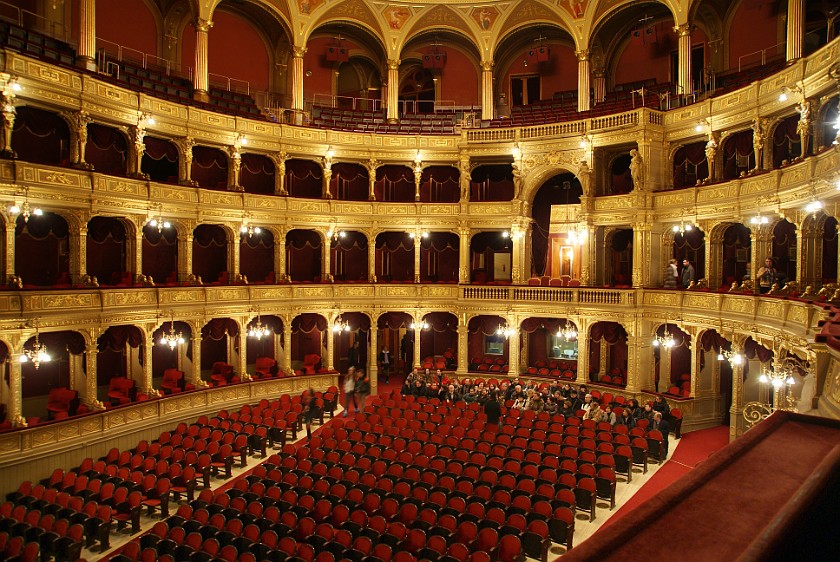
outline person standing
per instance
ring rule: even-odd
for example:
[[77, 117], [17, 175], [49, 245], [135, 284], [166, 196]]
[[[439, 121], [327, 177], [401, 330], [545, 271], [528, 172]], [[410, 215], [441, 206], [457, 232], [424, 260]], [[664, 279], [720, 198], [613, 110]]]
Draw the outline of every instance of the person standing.
[[663, 283], [665, 289], [673, 289], [677, 287], [677, 283], [679, 276], [676, 259], [671, 259], [665, 271]]
[[311, 424], [313, 419], [321, 417], [321, 412], [317, 405], [314, 389], [310, 388], [304, 393], [302, 402], [303, 410], [302, 414], [304, 426], [306, 431], [307, 439], [311, 439]]
[[688, 259], [683, 259], [683, 267], [681, 275], [681, 285], [684, 289], [688, 288], [691, 282], [695, 280], [695, 271], [694, 267]]
[[354, 368], [360, 367], [359, 362], [359, 345], [358, 341], [354, 341], [353, 345], [351, 347], [348, 351], [348, 366]]
[[772, 258], [769, 257], [764, 260], [764, 266], [759, 269], [757, 274], [759, 285], [759, 290], [761, 294], [767, 293], [778, 280], [778, 275], [777, 271], [773, 266]]
[[358, 410], [361, 411], [364, 409], [367, 398], [370, 394], [371, 388], [370, 380], [364, 369], [357, 369], [357, 372], [355, 392], [357, 396], [358, 404]]
[[380, 367], [385, 383], [387, 384], [389, 381], [391, 365], [392, 362], [389, 349], [385, 344], [380, 352], [378, 359]]
[[344, 417], [347, 417], [350, 410], [351, 403], [353, 405], [354, 409], [358, 411], [355, 393], [356, 385], [356, 376], [354, 367], [350, 367], [347, 374], [345, 375], [343, 388], [345, 395], [345, 406]]
[[487, 417], [487, 426], [492, 425], [497, 427], [502, 414], [501, 407], [494, 391], [488, 398], [483, 407], [484, 412]]
[[412, 365], [411, 356], [413, 353], [413, 344], [407, 332], [402, 338], [400, 345], [400, 357], [403, 363], [403, 367], [406, 373], [410, 372]]

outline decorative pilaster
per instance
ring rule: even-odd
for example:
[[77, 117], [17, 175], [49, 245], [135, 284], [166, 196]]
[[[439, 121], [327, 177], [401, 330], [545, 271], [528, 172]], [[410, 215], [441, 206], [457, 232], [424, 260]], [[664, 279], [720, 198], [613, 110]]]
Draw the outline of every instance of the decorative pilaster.
[[5, 223], [6, 228], [5, 235], [5, 253], [4, 258], [5, 270], [3, 273], [3, 283], [9, 282], [12, 277], [16, 276], [15, 263], [16, 244], [14, 243], [16, 230], [16, 220], [6, 220]]
[[678, 36], [678, 93], [684, 95], [690, 95], [693, 91], [691, 80], [691, 34], [694, 28], [692, 24], [686, 22], [673, 28]]
[[79, 111], [64, 111], [59, 114], [68, 122], [70, 133], [70, 160], [72, 167], [84, 170], [92, 170], [93, 166], [85, 162], [85, 155], [88, 132], [86, 127], [93, 121], [88, 112], [83, 110]]
[[467, 226], [462, 226], [458, 228], [459, 242], [459, 284], [470, 284], [470, 253], [471, 229]]
[[[236, 366], [236, 372], [242, 377], [247, 374], [247, 321], [243, 323], [238, 336], [239, 342], [239, 348]], [[230, 347], [234, 348], [233, 343]]]
[[420, 325], [423, 319], [422, 314], [420, 314], [414, 317], [414, 321], [415, 325], [413, 343], [413, 367], [419, 368], [421, 364], [420, 355], [420, 340], [422, 329]]
[[178, 237], [178, 253], [177, 257], [178, 265], [178, 280], [181, 282], [187, 282], [193, 273], [192, 269], [193, 263], [193, 237], [192, 232]]
[[581, 318], [575, 322], [578, 330], [578, 338], [577, 342], [578, 348], [577, 370], [576, 377], [576, 384], [588, 384], [589, 365], [590, 337], [589, 333], [591, 324], [588, 320]]
[[283, 327], [283, 343], [284, 353], [282, 365], [283, 370], [287, 373], [292, 371], [291, 362], [292, 329], [291, 321], [286, 322], [284, 318]]
[[85, 382], [84, 397], [83, 401], [90, 409], [96, 411], [105, 409], [104, 404], [98, 400], [97, 393], [97, 359], [98, 349], [95, 342], [86, 348], [84, 352], [86, 358], [86, 362], [84, 370]]
[[399, 97], [399, 66], [401, 61], [398, 59], [388, 59], [387, 64], [388, 100], [386, 117], [389, 122], [396, 122], [399, 118], [399, 109], [398, 105]]
[[718, 178], [717, 156], [719, 151], [719, 144], [721, 136], [720, 132], [716, 132], [710, 130], [707, 137], [707, 142], [705, 148], [705, 154], [708, 166], [708, 176], [706, 182], [711, 183], [715, 182]]
[[277, 238], [275, 241], [273, 250], [274, 254], [274, 261], [275, 281], [279, 283], [287, 281], [287, 264], [286, 260], [287, 256], [286, 251], [286, 236], [287, 232], [284, 228], [279, 230]]
[[[205, 384], [201, 376], [201, 350], [202, 340], [200, 328], [195, 325], [191, 325], [192, 367], [188, 373], [184, 373], [187, 378], [188, 382], [197, 386], [204, 386]], [[179, 370], [184, 370], [183, 365], [186, 359], [186, 345], [179, 345], [177, 349], [179, 356]]]
[[96, 71], [96, 24], [95, 20], [96, 4], [96, 0], [81, 0], [78, 2], [79, 8], [79, 42], [77, 50], [76, 63], [79, 67], [89, 71]]
[[148, 180], [148, 175], [141, 171], [143, 155], [146, 149], [144, 139], [146, 132], [145, 127], [141, 124], [129, 127], [129, 139], [131, 143], [131, 149], [127, 151], [127, 161], [126, 159], [127, 176], [135, 179]]
[[515, 225], [511, 229], [510, 234], [512, 245], [511, 272], [512, 279], [511, 280], [514, 285], [522, 283], [525, 273], [524, 269], [527, 264], [525, 251], [526, 239], [529, 228], [529, 226]]
[[589, 57], [590, 53], [588, 49], [580, 50], [575, 52], [578, 62], [578, 112], [588, 111], [590, 108], [590, 65]]
[[369, 347], [367, 372], [370, 380], [371, 390], [371, 394], [377, 394], [378, 380], [378, 331], [375, 325], [372, 324], [369, 333]]
[[0, 123], [2, 126], [2, 134], [0, 134], [0, 158], [15, 158], [16, 155], [12, 147], [12, 136], [16, 114], [14, 103], [15, 94], [13, 89], [9, 84], [12, 78], [8, 73], [0, 72], [0, 79], [4, 85], [1, 92], [2, 98], [0, 101]]
[[291, 109], [299, 111], [304, 109], [304, 56], [307, 51], [306, 47], [293, 46], [292, 61]]
[[[680, 329], [689, 337], [690, 363], [691, 386], [690, 391], [690, 397], [697, 397], [698, 393], [698, 385], [701, 371], [700, 358], [704, 352], [699, 345], [699, 340], [695, 332], [681, 325]], [[668, 386], [662, 390], [667, 391], [670, 387], [670, 381]]]
[[423, 168], [422, 167], [422, 163], [419, 159], [419, 153], [418, 156], [414, 163], [413, 170], [414, 175], [415, 193], [415, 201], [420, 201], [420, 192], [422, 177]]
[[377, 231], [370, 231], [368, 238], [368, 268], [369, 272], [368, 279], [369, 283], [377, 283], [376, 270], [376, 241]]
[[[740, 364], [731, 366], [732, 374], [732, 391], [730, 413], [730, 441], [740, 436], [745, 430], [745, 421], [743, 415], [744, 401], [744, 369], [746, 362]], [[741, 346], [743, 342], [739, 341], [737, 346], [734, 340], [730, 351], [743, 355], [743, 350]]]
[[763, 157], [767, 140], [769, 122], [768, 119], [758, 117], [754, 119], [752, 126], [753, 136], [752, 140], [753, 146], [755, 165], [755, 170], [764, 170], [764, 164]]
[[9, 390], [8, 399], [6, 403], [7, 409], [7, 419], [11, 421], [13, 427], [26, 427], [26, 422], [22, 415], [22, 383], [21, 364], [17, 359], [20, 354], [20, 349], [17, 353], [13, 355], [13, 359], [9, 363], [8, 369], [9, 375]]
[[194, 92], [193, 96], [195, 100], [203, 102], [209, 102], [209, 60], [208, 56], [209, 36], [209, 31], [213, 26], [213, 22], [207, 19], [199, 18], [192, 22], [196, 32], [194, 78], [193, 79]]
[[482, 104], [482, 120], [492, 120], [494, 117], [493, 78], [493, 74], [492, 70], [494, 65], [493, 61], [481, 61], [480, 66], [481, 66]]
[[87, 243], [86, 244], [87, 228], [86, 223], [83, 223], [76, 231], [71, 230], [70, 237], [70, 245], [71, 243], [69, 271], [72, 283], [79, 284], [83, 282], [86, 275], [86, 271]]
[[465, 154], [461, 154], [459, 157], [459, 175], [460, 197], [460, 203], [465, 203], [469, 201], [470, 194], [471, 174], [471, 168], [469, 155]]
[[633, 224], [633, 250], [632, 287], [644, 287], [650, 285], [651, 271], [650, 271], [653, 260], [653, 255], [651, 251], [651, 224], [647, 222], [639, 222]]
[[197, 186], [197, 183], [191, 179], [191, 171], [193, 159], [193, 149], [195, 143], [192, 137], [177, 138], [172, 141], [178, 150], [179, 155], [178, 168], [179, 176], [178, 180], [180, 185], [189, 186]]
[[234, 228], [231, 233], [227, 241], [228, 251], [227, 250], [228, 260], [229, 283], [238, 281], [240, 272], [241, 240], [243, 236], [248, 236], [247, 232], [244, 235]]
[[464, 322], [466, 318], [462, 318], [462, 322], [457, 327], [458, 348], [457, 363], [458, 363], [457, 370], [459, 375], [465, 375], [468, 371], [468, 338], [469, 332], [468, 327]]
[[275, 195], [283, 196], [287, 196], [288, 192], [285, 185], [286, 167], [286, 161], [288, 158], [288, 154], [284, 151], [280, 151], [269, 155], [275, 167], [275, 184], [274, 191]]
[[[628, 339], [627, 343], [628, 353], [628, 362], [627, 383], [626, 388], [627, 392], [637, 393], [643, 389], [652, 388], [654, 380], [653, 365], [653, 353], [650, 339], [644, 335], [631, 335], [628, 329]], [[639, 326], [633, 326], [634, 330], [639, 331]]]
[[331, 249], [332, 239], [324, 233], [322, 241], [322, 257], [321, 261], [322, 265], [321, 274], [321, 278], [322, 282], [332, 282], [333, 278], [331, 271]]
[[420, 283], [420, 258], [422, 238], [422, 232], [418, 230], [415, 234], [414, 239], [414, 283]]
[[149, 391], [154, 389], [153, 384], [152, 355], [155, 342], [153, 334], [154, 330], [151, 330], [149, 337], [147, 337], [144, 343], [142, 352], [143, 354], [142, 377], [141, 379], [137, 381], [138, 389], [141, 392], [148, 393]]
[[368, 201], [375, 201], [376, 199], [375, 189], [377, 168], [381, 165], [381, 162], [372, 157], [368, 160], [364, 164], [368, 172], [368, 180], [369, 186]]
[[804, 32], [805, 24], [805, 0], [788, 0], [786, 24], [787, 28], [786, 55], [786, 61], [788, 61], [803, 57]]
[[726, 228], [718, 227], [713, 229], [705, 238], [705, 275], [710, 289], [715, 289], [722, 285], [723, 281], [721, 268], [722, 264], [723, 236]]
[[521, 346], [520, 337], [520, 331], [518, 322], [514, 322], [513, 325], [508, 325], [512, 332], [509, 338], [509, 342], [508, 375], [514, 377], [519, 375], [519, 366]]
[[331, 151], [327, 151], [328, 155], [322, 158], [323, 173], [322, 198], [327, 199], [332, 199], [331, 187], [332, 165], [332, 158], [329, 154]]

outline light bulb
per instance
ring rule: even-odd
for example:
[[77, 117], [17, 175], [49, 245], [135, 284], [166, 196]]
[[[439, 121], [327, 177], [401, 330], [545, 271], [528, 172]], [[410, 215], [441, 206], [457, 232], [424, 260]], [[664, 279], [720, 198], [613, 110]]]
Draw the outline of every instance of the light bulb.
[[759, 378], [759, 381], [762, 383], [767, 383], [769, 380], [766, 374], [762, 374]]
[[240, 228], [240, 232], [244, 234], [248, 232], [248, 230], [247, 226], [243, 225]]
[[169, 228], [171, 227], [171, 223], [167, 221], [164, 221], [163, 223], [163, 227], [165, 228]]
[[261, 228], [259, 227], [254, 227], [254, 230], [253, 230], [255, 234], [260, 234], [261, 232]]
[[[9, 210], [10, 214], [14, 215], [19, 214], [21, 210], [19, 206], [15, 204], [9, 208]], [[838, 190], [840, 190], [840, 184], [838, 184]]]
[[774, 387], [775, 388], [780, 388], [784, 383], [782, 379], [773, 379], [772, 384]]
[[794, 380], [793, 376], [789, 376], [785, 382], [789, 385], [791, 385], [795, 384], [795, 378]]
[[161, 339], [159, 341], [160, 344], [163, 345], [167, 344], [167, 341], [165, 337], [161, 337]]
[[702, 126], [701, 124], [697, 124], [695, 127], [695, 131], [699, 133], [700, 132], [702, 131]]
[[721, 353], [719, 353], [717, 357], [717, 358], [719, 361], [723, 361], [725, 358], [723, 354]]
[[150, 117], [147, 118], [146, 121], [148, 125], [153, 126], [157, 123], [156, 122], [154, 118], [150, 116]]
[[788, 100], [788, 98], [787, 93], [783, 92], [779, 95], [779, 100], [780, 102], [784, 102]]
[[689, 224], [685, 225], [685, 231], [687, 231], [688, 232], [693, 230], [693, 226], [694, 225]]
[[148, 224], [153, 227], [157, 227], [158, 223], [159, 222], [155, 219], [151, 219]]
[[672, 227], [672, 231], [676, 233], [679, 232], [679, 226], [675, 225]]
[[19, 359], [20, 364], [21, 363], [25, 363], [28, 362], [28, 359], [26, 355], [24, 354], [22, 354]]
[[742, 364], [743, 358], [739, 355], [736, 354], [732, 359], [732, 360], [735, 365], [739, 365]]
[[503, 231], [502, 233], [502, 237], [504, 238], [508, 238], [510, 237], [510, 233], [507, 231]]
[[22, 88], [18, 82], [15, 81], [11, 83], [12, 90], [16, 92], [20, 92], [22, 89]]
[[33, 211], [33, 215], [38, 216], [42, 216], [43, 214], [43, 210], [39, 208], [35, 208]]
[[660, 345], [660, 344], [659, 340], [654, 340], [653, 339], [652, 344], [655, 347], [659, 347]]

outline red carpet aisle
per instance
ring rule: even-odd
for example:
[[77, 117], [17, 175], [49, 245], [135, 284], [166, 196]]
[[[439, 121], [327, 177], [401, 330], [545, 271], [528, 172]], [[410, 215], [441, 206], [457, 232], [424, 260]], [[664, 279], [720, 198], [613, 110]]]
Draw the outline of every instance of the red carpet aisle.
[[688, 472], [715, 452], [729, 443], [729, 426], [721, 426], [713, 428], [686, 433], [680, 440], [671, 440], [671, 447], [677, 446], [671, 457], [650, 479], [639, 491], [635, 494], [604, 524], [602, 528], [609, 526], [632, 511]]

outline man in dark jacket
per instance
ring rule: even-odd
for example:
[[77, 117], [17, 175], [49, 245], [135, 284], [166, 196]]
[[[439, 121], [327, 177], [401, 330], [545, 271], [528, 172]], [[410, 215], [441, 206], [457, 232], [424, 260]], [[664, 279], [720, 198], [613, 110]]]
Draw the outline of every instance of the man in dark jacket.
[[498, 401], [495, 393], [492, 393], [484, 406], [484, 412], [487, 417], [487, 425], [493, 425], [498, 426], [502, 414], [500, 405]]

